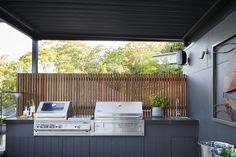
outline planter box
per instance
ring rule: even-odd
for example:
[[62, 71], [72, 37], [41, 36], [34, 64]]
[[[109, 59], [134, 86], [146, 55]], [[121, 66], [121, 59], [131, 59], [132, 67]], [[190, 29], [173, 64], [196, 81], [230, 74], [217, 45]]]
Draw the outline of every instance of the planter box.
[[6, 134], [6, 124], [0, 124], [0, 134]]
[[155, 117], [163, 117], [164, 114], [163, 109], [164, 108], [158, 107], [153, 107], [152, 110], [152, 116]]

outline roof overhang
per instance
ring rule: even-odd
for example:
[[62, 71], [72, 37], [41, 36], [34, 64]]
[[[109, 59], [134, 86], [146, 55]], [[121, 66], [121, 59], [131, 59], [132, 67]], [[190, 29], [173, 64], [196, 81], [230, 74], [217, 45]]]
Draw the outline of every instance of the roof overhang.
[[45, 39], [70, 40], [125, 40], [162, 41], [180, 41], [192, 34], [199, 26], [200, 21], [205, 20], [204, 18], [213, 13], [215, 8], [221, 6], [225, 0], [147, 0], [143, 1], [137, 0], [128, 0], [124, 1], [116, 0], [33, 0], [0, 0], [0, 18], [1, 18], [12, 26], [34, 39], [40, 40]]

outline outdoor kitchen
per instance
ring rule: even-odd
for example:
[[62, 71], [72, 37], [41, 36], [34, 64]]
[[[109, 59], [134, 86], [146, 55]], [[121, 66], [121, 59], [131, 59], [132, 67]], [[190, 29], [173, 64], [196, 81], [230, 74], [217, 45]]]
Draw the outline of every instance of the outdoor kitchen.
[[[7, 120], [7, 139], [8, 147], [7, 154], [10, 156], [18, 156], [19, 153], [25, 156], [99, 156], [129, 156], [154, 156], [158, 155], [163, 156], [173, 156], [177, 157], [188, 156], [195, 156], [192, 154], [196, 154], [196, 143], [198, 139], [198, 121], [190, 119], [183, 119], [176, 117], [176, 119], [168, 118], [151, 118], [147, 119], [143, 118], [142, 106], [142, 102], [97, 102], [95, 112], [95, 116], [85, 115], [74, 117], [68, 117], [68, 108], [69, 102], [40, 102], [38, 110], [34, 119], [22, 119], [20, 118]], [[56, 106], [61, 106], [58, 108], [65, 108], [64, 112], [59, 113], [60, 112]], [[49, 106], [53, 106], [53, 110], [48, 112]]]
[[[34, 93], [28, 94], [23, 94], [19, 98], [17, 111], [22, 116], [7, 119], [7, 130], [6, 134], [8, 147], [6, 153], [13, 157], [19, 154], [26, 156], [82, 156], [86, 157], [93, 156], [135, 157], [154, 156], [173, 156], [178, 157], [189, 156], [195, 156], [198, 138], [198, 131], [199, 121], [187, 117], [185, 105], [186, 77], [182, 75], [98, 75], [62, 74], [18, 74], [18, 81], [25, 85], [24, 81], [31, 82], [30, 86], [18, 86], [18, 92], [23, 93], [29, 93], [33, 89], [27, 87], [34, 87]], [[155, 116], [151, 109], [150, 102], [150, 96], [158, 94], [166, 94], [168, 106], [164, 109], [163, 116]], [[33, 107], [23, 105], [27, 100], [35, 99], [35, 114], [27, 115], [22, 115], [22, 110]], [[84, 96], [88, 97], [82, 100], [78, 99]], [[63, 95], [64, 92], [72, 94]], [[76, 96], [73, 92], [77, 93]], [[56, 77], [58, 81], [55, 81]], [[50, 86], [50, 88], [45, 87]]]
[[[6, 23], [30, 38], [31, 50], [20, 56], [18, 60], [10, 60], [0, 54], [0, 93], [1, 97], [0, 140], [0, 157], [7, 157], [236, 157], [236, 140], [235, 136], [236, 116], [236, 0], [171, 0], [163, 1], [147, 0], [143, 1], [133, 0], [122, 1], [114, 0], [89, 1], [79, 0], [0, 0], [0, 23]], [[99, 42], [121, 42], [115, 47], [106, 47], [102, 44], [93, 46], [89, 44]], [[14, 47], [18, 42], [11, 42], [9, 47]], [[0, 48], [6, 45], [3, 39]]]

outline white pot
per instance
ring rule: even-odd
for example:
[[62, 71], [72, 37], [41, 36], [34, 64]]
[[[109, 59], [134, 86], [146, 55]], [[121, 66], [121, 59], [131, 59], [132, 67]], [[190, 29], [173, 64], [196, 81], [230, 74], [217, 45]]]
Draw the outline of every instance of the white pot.
[[152, 116], [155, 117], [162, 117], [163, 115], [163, 108], [159, 107], [153, 107], [152, 110]]

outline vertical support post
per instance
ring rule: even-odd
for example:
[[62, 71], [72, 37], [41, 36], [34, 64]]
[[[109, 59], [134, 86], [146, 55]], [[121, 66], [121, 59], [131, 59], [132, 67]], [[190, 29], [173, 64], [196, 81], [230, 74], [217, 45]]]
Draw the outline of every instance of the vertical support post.
[[32, 73], [38, 73], [38, 40], [34, 40], [33, 38], [32, 43]]
[[[3, 111], [3, 92], [1, 92], [1, 111]], [[1, 118], [3, 118], [3, 112], [1, 112]]]

